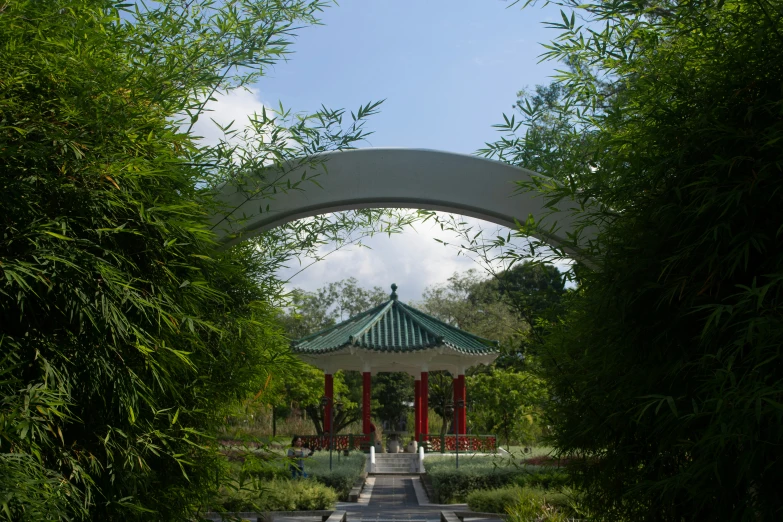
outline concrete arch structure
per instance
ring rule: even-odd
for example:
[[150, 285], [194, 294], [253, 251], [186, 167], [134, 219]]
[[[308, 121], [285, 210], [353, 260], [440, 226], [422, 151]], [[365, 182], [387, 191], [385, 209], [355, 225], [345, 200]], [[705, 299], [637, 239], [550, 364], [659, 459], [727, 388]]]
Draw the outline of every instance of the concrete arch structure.
[[544, 201], [529, 194], [515, 195], [518, 181], [529, 181], [540, 174], [503, 163], [467, 155], [431, 150], [395, 148], [369, 148], [322, 154], [317, 159], [323, 172], [315, 178], [317, 184], [305, 182], [302, 190], [277, 190], [270, 199], [269, 192], [257, 197], [258, 187], [271, 184], [267, 177], [274, 177], [277, 186], [295, 183], [314, 173], [311, 161], [281, 171], [269, 170], [243, 182], [243, 186], [227, 184], [220, 189], [218, 199], [227, 206], [227, 214], [213, 217], [214, 228], [222, 242], [229, 246], [287, 222], [324, 213], [367, 208], [411, 208], [444, 211], [478, 218], [514, 229], [516, 220], [523, 222], [532, 214], [537, 221], [546, 216], [535, 236], [551, 245], [560, 247], [576, 258], [585, 261], [579, 250], [565, 246], [567, 234], [573, 230], [572, 216], [566, 212], [554, 213], [544, 207]]

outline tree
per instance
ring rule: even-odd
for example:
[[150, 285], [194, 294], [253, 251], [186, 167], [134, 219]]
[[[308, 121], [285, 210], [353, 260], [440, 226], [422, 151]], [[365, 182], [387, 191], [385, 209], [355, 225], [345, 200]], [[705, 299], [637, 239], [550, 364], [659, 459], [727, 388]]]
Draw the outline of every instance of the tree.
[[[208, 433], [218, 427], [227, 408], [259, 389], [268, 374], [294, 364], [274, 309], [281, 286], [272, 271], [286, 260], [350, 229], [379, 223], [392, 214], [362, 212], [291, 224], [227, 251], [218, 250], [207, 216], [220, 210], [210, 192], [220, 182], [242, 179], [244, 173], [283, 167], [292, 158], [326, 150], [346, 148], [364, 137], [363, 120], [377, 109], [377, 104], [364, 105], [349, 122], [343, 111], [323, 110], [311, 116], [269, 111], [252, 118], [245, 132], [225, 128], [228, 138], [215, 145], [201, 143], [191, 130], [212, 95], [247, 85], [261, 77], [265, 67], [286, 54], [295, 27], [315, 22], [322, 3], [305, 1], [161, 2], [133, 5], [90, 0], [57, 0], [50, 2], [13, 2], [0, 8], [0, 154], [4, 166], [0, 202], [0, 448], [0, 488], [4, 515], [10, 520], [185, 520], [209, 505], [221, 471], [218, 451]], [[314, 161], [312, 176], [290, 189], [305, 189], [323, 169]], [[269, 181], [256, 189], [264, 194], [290, 188]]]
[[526, 373], [509, 370], [495, 369], [490, 372], [468, 377], [467, 383], [470, 390], [470, 401], [478, 406], [472, 410], [470, 417], [475, 424], [475, 430], [482, 433], [496, 433], [505, 439], [508, 448], [512, 439], [530, 444], [536, 441], [539, 430], [537, 421], [542, 415], [546, 400], [546, 386], [544, 381], [530, 373]]
[[481, 278], [476, 270], [472, 269], [462, 274], [456, 273], [450, 277], [447, 284], [427, 288], [421, 305], [422, 310], [448, 323], [485, 338], [500, 340], [501, 354], [495, 365], [524, 367], [526, 353], [530, 348], [541, 344], [549, 319], [559, 311], [561, 299], [565, 291], [565, 276], [554, 266], [541, 263], [533, 263], [526, 260], [487, 278]]
[[[373, 413], [380, 420], [389, 422], [392, 431], [397, 430], [397, 424], [400, 419], [407, 419], [407, 414], [414, 399], [414, 378], [407, 373], [393, 372], [383, 372], [374, 376], [372, 385]], [[412, 426], [408, 426], [407, 431], [413, 431]]]
[[294, 339], [300, 338], [329, 327], [380, 304], [389, 299], [389, 294], [381, 288], [376, 286], [369, 290], [358, 286], [358, 281], [352, 277], [348, 279], [330, 283], [314, 292], [307, 292], [297, 288], [291, 291], [288, 308], [280, 317], [288, 333]]
[[[275, 406], [285, 406], [288, 411], [297, 410], [304, 411], [308, 417], [312, 421], [318, 435], [325, 434], [324, 411], [321, 402], [324, 395], [324, 384], [325, 380], [323, 371], [311, 365], [303, 363], [292, 372], [287, 372], [272, 376], [270, 389], [264, 395], [263, 400], [268, 404]], [[335, 406], [339, 403], [340, 407], [335, 407], [333, 411], [334, 419], [334, 432], [338, 433], [346, 427], [359, 419], [360, 411], [346, 382], [344, 372], [339, 371], [334, 374], [333, 379]]]
[[[290, 293], [287, 308], [281, 311], [279, 318], [291, 339], [297, 339], [329, 327], [380, 304], [390, 298], [381, 287], [374, 287], [370, 290], [360, 287], [354, 277], [348, 279], [330, 283], [314, 292], [308, 292], [295, 288]], [[335, 430], [339, 431], [361, 418], [362, 389], [361, 376], [358, 372], [348, 371], [335, 373], [335, 393], [338, 393], [338, 381], [342, 387], [340, 391], [342, 406], [339, 412], [335, 411]], [[306, 410], [318, 433], [323, 433], [323, 412], [313, 400], [302, 401], [303, 395], [288, 387], [285, 401], [295, 401], [306, 406]], [[320, 378], [304, 379], [295, 386], [300, 387], [305, 383], [310, 398], [323, 396], [324, 388], [323, 372], [311, 367], [308, 376], [315, 372], [320, 374]], [[377, 396], [381, 402], [375, 403], [376, 411], [381, 411], [388, 404], [390, 408], [399, 407], [399, 400], [395, 394]], [[285, 382], [301, 380], [299, 374], [288, 374]]]
[[[783, 341], [780, 316], [783, 256], [780, 155], [783, 60], [783, 26], [776, 1], [589, 3], [566, 1], [561, 22], [549, 24], [560, 33], [543, 56], [566, 64], [558, 78], [559, 91], [545, 104], [518, 102], [519, 113], [501, 125], [505, 137], [482, 151], [487, 155], [547, 172], [558, 182], [540, 179], [519, 189], [541, 191], [551, 207], [572, 207], [578, 235], [589, 230], [595, 235], [584, 254], [590, 266], [576, 266], [580, 289], [567, 299], [567, 312], [553, 324], [541, 359], [553, 396], [553, 439], [561, 454], [574, 459], [572, 470], [591, 509], [603, 520], [775, 520], [783, 514], [783, 500], [775, 493], [782, 479], [783, 417], [783, 367], [777, 363]], [[540, 122], [557, 122], [551, 138], [559, 162], [556, 169], [538, 163], [536, 152], [547, 147], [534, 127]]]
[[516, 346], [520, 340], [521, 332], [525, 327], [498, 290], [491, 282], [483, 279], [475, 269], [471, 269], [461, 274], [456, 273], [449, 277], [448, 283], [426, 288], [422, 302], [416, 305], [423, 311], [453, 326], [486, 338], [500, 341], [503, 347]]

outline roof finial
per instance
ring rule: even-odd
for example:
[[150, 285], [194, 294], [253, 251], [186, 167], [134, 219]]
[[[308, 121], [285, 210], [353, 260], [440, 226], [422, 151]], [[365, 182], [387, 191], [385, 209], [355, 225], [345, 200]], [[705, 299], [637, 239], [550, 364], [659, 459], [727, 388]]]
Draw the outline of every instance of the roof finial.
[[393, 300], [397, 300], [398, 298], [396, 291], [398, 287], [396, 284], [392, 283], [391, 287], [392, 291], [392, 293], [390, 297]]

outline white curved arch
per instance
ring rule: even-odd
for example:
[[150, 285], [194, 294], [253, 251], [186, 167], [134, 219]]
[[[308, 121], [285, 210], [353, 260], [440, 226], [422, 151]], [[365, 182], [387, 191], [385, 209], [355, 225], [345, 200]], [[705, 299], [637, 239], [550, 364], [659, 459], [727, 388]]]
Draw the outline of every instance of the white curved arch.
[[324, 173], [315, 178], [317, 185], [305, 182], [301, 190], [277, 191], [271, 199], [267, 196], [249, 196], [256, 193], [250, 187], [269, 182], [265, 177], [276, 176], [278, 183], [296, 182], [314, 172], [308, 161], [298, 167], [293, 166], [285, 172], [271, 170], [245, 182], [244, 186], [225, 184], [217, 196], [231, 214], [215, 216], [213, 221], [220, 240], [229, 246], [287, 222], [324, 213], [365, 208], [412, 208], [443, 211], [475, 217], [514, 229], [516, 220], [524, 223], [531, 214], [537, 221], [547, 215], [536, 237], [581, 259], [579, 251], [565, 245], [567, 234], [573, 230], [572, 218], [567, 212], [553, 213], [543, 205], [544, 201], [529, 194], [514, 195], [517, 181], [526, 181], [542, 175], [503, 163], [467, 155], [432, 150], [395, 148], [367, 148], [323, 154], [317, 159], [324, 159]]

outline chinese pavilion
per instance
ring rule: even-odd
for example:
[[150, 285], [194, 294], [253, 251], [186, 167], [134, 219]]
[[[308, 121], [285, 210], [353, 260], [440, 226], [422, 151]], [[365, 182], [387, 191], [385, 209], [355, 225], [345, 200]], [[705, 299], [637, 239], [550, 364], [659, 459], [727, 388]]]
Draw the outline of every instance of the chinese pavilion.
[[[392, 293], [388, 301], [334, 326], [293, 342], [292, 349], [301, 359], [323, 370], [325, 374], [325, 396], [324, 427], [326, 432], [331, 432], [333, 393], [333, 374], [339, 370], [358, 370], [363, 374], [362, 406], [363, 432], [369, 441], [371, 406], [371, 376], [379, 372], [407, 372], [415, 378], [414, 410], [415, 438], [420, 441], [429, 439], [428, 406], [428, 375], [430, 371], [447, 370], [453, 377], [454, 404], [464, 404], [466, 399], [465, 370], [479, 364], [490, 364], [498, 356], [497, 341], [491, 341], [458, 329], [399, 301], [396, 291], [398, 286], [391, 284]], [[458, 434], [466, 434], [466, 408], [458, 408], [455, 428]]]

